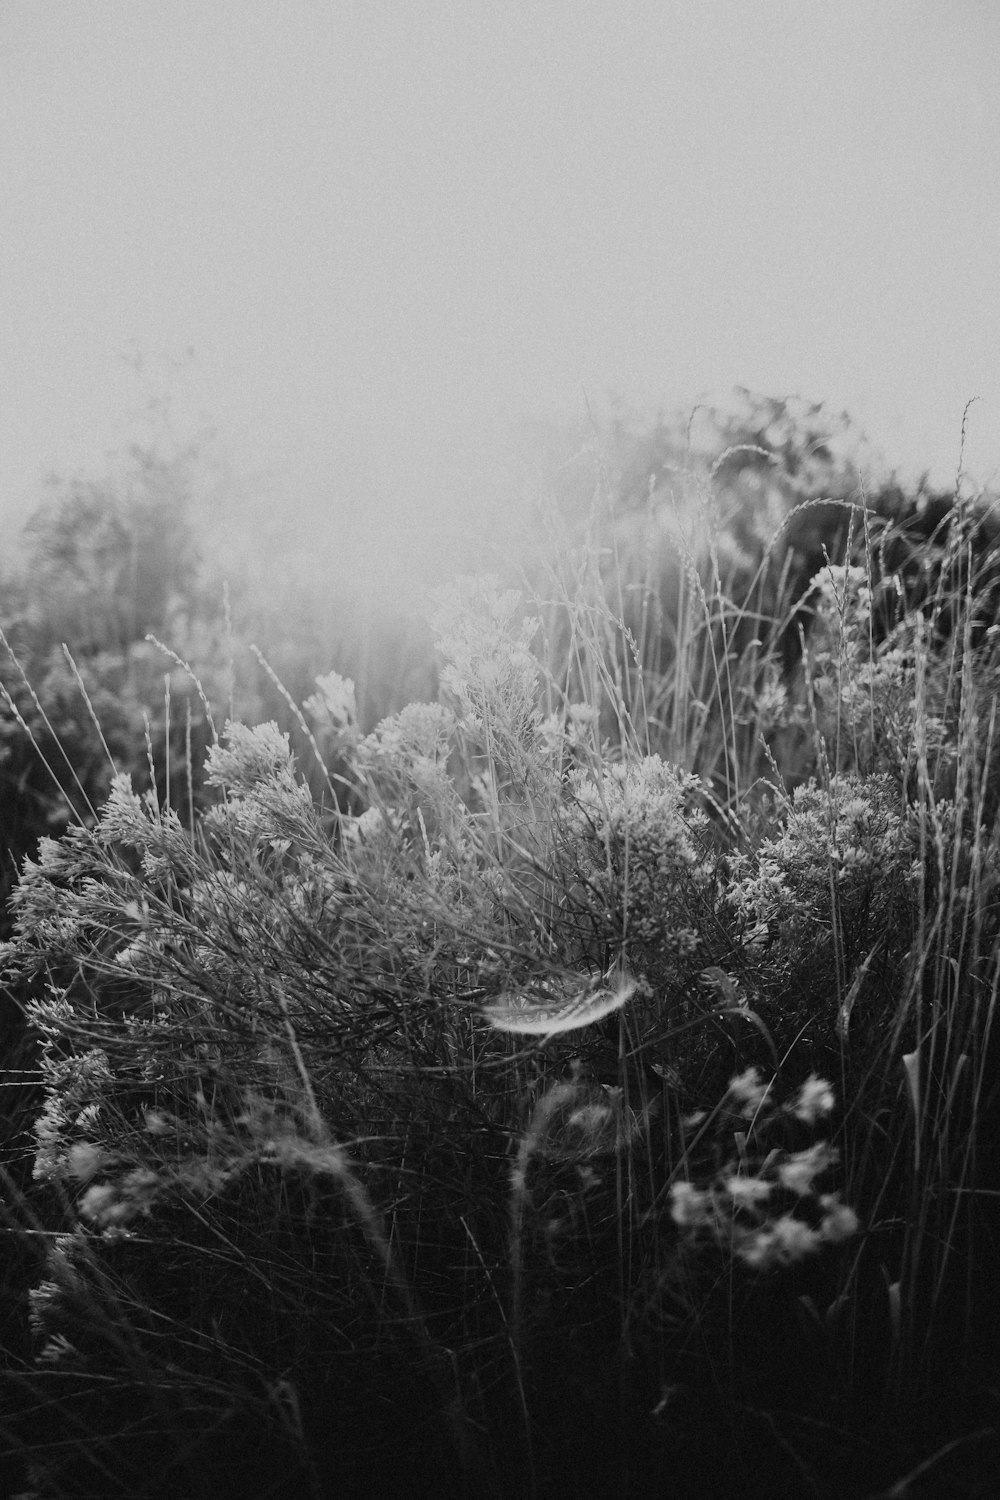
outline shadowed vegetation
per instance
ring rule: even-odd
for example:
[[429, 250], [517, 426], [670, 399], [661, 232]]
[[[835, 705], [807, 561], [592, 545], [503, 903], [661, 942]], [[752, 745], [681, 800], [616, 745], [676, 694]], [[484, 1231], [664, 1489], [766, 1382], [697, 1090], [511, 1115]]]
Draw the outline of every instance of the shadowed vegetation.
[[249, 606], [234, 586], [229, 628], [208, 636], [208, 605], [165, 591], [153, 622], [192, 672], [167, 659], [171, 694], [137, 739], [140, 645], [92, 630], [79, 657], [55, 657], [39, 623], [12, 621], [5, 741], [40, 780], [43, 753], [66, 795], [10, 894], [10, 940], [0, 952], [7, 1004], [27, 1019], [6, 1140], [8, 1434], [25, 1494], [48, 1497], [467, 1495], [988, 1496], [1000, 1454], [996, 995], [1000, 986], [994, 513], [987, 497], [861, 485], [821, 409], [753, 401], [737, 421], [715, 423], [707, 458], [667, 428], [609, 433], [590, 487], [566, 466], [538, 544], [508, 577], [463, 578], [436, 593], [427, 627], [436, 655], [397, 652], [395, 677], [362, 676], [347, 630], [336, 672], [318, 658], [311, 613], [237, 671]]

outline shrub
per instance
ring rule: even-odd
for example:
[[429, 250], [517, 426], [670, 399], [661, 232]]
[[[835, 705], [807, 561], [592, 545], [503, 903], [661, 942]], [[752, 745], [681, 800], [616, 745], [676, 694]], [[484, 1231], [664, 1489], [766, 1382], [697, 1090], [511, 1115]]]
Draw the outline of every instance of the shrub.
[[[865, 1494], [962, 1436], [966, 1402], [990, 1419], [987, 1283], [959, 1270], [991, 1220], [997, 1134], [993, 1023], [999, 977], [992, 743], [980, 689], [993, 644], [975, 640], [958, 597], [946, 636], [908, 614], [886, 635], [875, 629], [878, 585], [871, 566], [825, 564], [810, 586], [813, 620], [800, 670], [740, 630], [752, 614], [723, 595], [718, 546], [706, 572], [686, 571], [689, 614], [669, 668], [656, 676], [586, 553], [529, 602], [494, 578], [461, 579], [436, 598], [441, 694], [362, 724], [353, 680], [325, 672], [294, 722], [316, 765], [307, 780], [279, 723], [230, 723], [205, 752], [206, 806], [181, 817], [170, 792], [116, 773], [101, 807], [28, 859], [12, 901], [16, 931], [2, 952], [3, 983], [28, 1004], [44, 1094], [34, 1127], [34, 1185], [9, 1217], [41, 1228], [30, 1311], [34, 1349], [18, 1431], [41, 1496], [207, 1494], [233, 1479], [245, 1494], [405, 1493], [433, 1480], [452, 1493], [530, 1494], [568, 1483], [657, 1493], [714, 1424], [759, 1491], [806, 1473], [818, 1494]], [[775, 758], [776, 733], [793, 737], [790, 768]]]

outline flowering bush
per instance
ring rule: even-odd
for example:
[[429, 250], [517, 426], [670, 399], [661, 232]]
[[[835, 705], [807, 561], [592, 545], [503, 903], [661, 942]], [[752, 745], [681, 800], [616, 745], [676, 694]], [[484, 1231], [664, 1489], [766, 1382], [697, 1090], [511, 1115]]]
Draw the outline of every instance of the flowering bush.
[[[0, 951], [3, 983], [27, 994], [43, 1093], [34, 1128], [35, 1182], [60, 1208], [30, 1306], [40, 1369], [118, 1371], [111, 1329], [131, 1318], [154, 1408], [169, 1369], [197, 1370], [212, 1411], [260, 1367], [304, 1390], [319, 1369], [342, 1391], [385, 1346], [421, 1375], [450, 1423], [469, 1406], [456, 1452], [487, 1424], [477, 1382], [489, 1375], [533, 1428], [525, 1371], [553, 1310], [606, 1327], [608, 1306], [621, 1310], [621, 1344], [644, 1339], [651, 1368], [686, 1359], [665, 1330], [686, 1319], [741, 1316], [732, 1286], [780, 1292], [789, 1272], [827, 1278], [831, 1307], [867, 1272], [868, 1224], [893, 1224], [887, 1254], [916, 1257], [933, 1234], [917, 1168], [934, 1159], [945, 1206], [968, 1183], [947, 1122], [985, 1095], [983, 1061], [964, 995], [995, 990], [993, 845], [964, 777], [944, 802], [928, 765], [954, 754], [954, 713], [913, 726], [921, 679], [919, 634], [876, 642], [866, 574], [848, 567], [820, 579], [809, 667], [813, 701], [778, 679], [775, 661], [748, 666], [742, 682], [759, 686], [759, 730], [778, 722], [796, 699], [796, 734], [817, 730], [812, 774], [787, 794], [750, 804], [646, 743], [613, 669], [594, 679], [617, 715], [618, 739], [601, 740], [601, 709], [532, 655], [538, 620], [494, 580], [464, 580], [437, 600], [444, 702], [412, 703], [363, 730], [353, 682], [333, 672], [318, 678], [301, 726], [314, 752], [337, 766], [319, 793], [309, 787], [278, 724], [229, 724], [206, 754], [204, 784], [215, 801], [190, 828], [168, 803], [118, 774], [91, 826], [43, 841], [14, 896], [15, 938]], [[737, 788], [733, 759], [750, 720], [715, 742]], [[274, 1348], [257, 1354], [256, 1325], [267, 1324]], [[932, 1237], [948, 1244], [944, 1207]]]
[[536, 695], [538, 664], [529, 647], [538, 625], [537, 618], [517, 619], [521, 596], [514, 590], [501, 591], [494, 577], [475, 577], [461, 579], [436, 593], [437, 608], [432, 623], [439, 649], [446, 661], [441, 681], [456, 698], [468, 727], [481, 730], [493, 756], [516, 765], [537, 724]]
[[[907, 946], [911, 912], [908, 874], [913, 853], [912, 830], [900, 804], [899, 789], [888, 775], [861, 777], [851, 772], [834, 775], [825, 789], [812, 782], [797, 788], [779, 816], [777, 830], [763, 838], [752, 855], [735, 858], [727, 900], [751, 950], [773, 975], [772, 983], [796, 986], [809, 982], [820, 996], [841, 993], [878, 951], [885, 958]], [[816, 999], [804, 994], [801, 1002], [815, 1014]]]
[[562, 818], [572, 863], [585, 890], [584, 901], [609, 947], [627, 957], [628, 964], [651, 983], [676, 982], [697, 967], [703, 928], [713, 907], [714, 869], [705, 838], [708, 818], [699, 803], [700, 786], [697, 778], [683, 773], [653, 755], [633, 764], [612, 764], [597, 781], [584, 769], [573, 770], [569, 777], [569, 798]]

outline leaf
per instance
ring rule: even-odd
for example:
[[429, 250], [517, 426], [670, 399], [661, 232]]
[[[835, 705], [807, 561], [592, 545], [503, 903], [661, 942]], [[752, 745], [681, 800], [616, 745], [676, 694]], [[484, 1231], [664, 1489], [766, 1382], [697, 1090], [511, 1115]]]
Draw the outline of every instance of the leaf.
[[524, 1035], [550, 1036], [581, 1029], [603, 1019], [625, 1005], [637, 989], [632, 979], [623, 979], [617, 989], [588, 990], [574, 999], [540, 1003], [529, 996], [509, 994], [501, 996], [498, 1002], [483, 1008], [484, 1016], [497, 1030]]
[[857, 969], [850, 987], [840, 1004], [836, 1025], [836, 1032], [842, 1043], [848, 1040], [848, 1028], [852, 1012], [872, 961], [882, 944], [881, 937]]

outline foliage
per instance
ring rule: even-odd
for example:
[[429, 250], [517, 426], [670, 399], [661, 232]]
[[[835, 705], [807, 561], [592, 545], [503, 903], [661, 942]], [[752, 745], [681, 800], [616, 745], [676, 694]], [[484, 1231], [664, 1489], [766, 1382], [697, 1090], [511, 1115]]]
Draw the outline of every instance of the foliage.
[[[771, 571], [768, 542], [751, 567], [726, 567], [723, 531], [681, 553], [665, 651], [632, 627], [624, 599], [646, 587], [621, 552], [603, 553], [600, 517], [515, 590], [496, 578], [459, 579], [434, 601], [441, 692], [367, 719], [353, 678], [319, 670], [291, 723], [229, 721], [203, 741], [202, 802], [179, 799], [171, 776], [142, 780], [127, 766], [127, 692], [110, 665], [79, 670], [110, 751], [99, 774], [54, 678], [37, 696], [18, 678], [9, 695], [25, 722], [47, 707], [47, 754], [64, 744], [96, 788], [61, 837], [44, 836], [22, 869], [0, 978], [29, 1012], [43, 1091], [31, 1130], [32, 1182], [8, 1193], [8, 1233], [34, 1257], [16, 1424], [37, 1496], [385, 1493], [663, 1493], [776, 1494], [965, 1493], [964, 1458], [987, 1474], [997, 1446], [996, 1293], [986, 1247], [996, 1238], [1000, 1164], [994, 1016], [1000, 979], [995, 712], [996, 648], [974, 595], [992, 576], [963, 503], [919, 590], [901, 574], [887, 603], [892, 521], [864, 513], [801, 588]], [[808, 427], [801, 444], [776, 407], [755, 435], [808, 492], [839, 462]], [[788, 658], [781, 630], [805, 608], [804, 650]], [[720, 493], [738, 481], [731, 457], [718, 466]]]

